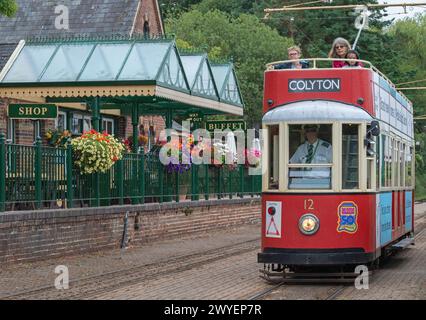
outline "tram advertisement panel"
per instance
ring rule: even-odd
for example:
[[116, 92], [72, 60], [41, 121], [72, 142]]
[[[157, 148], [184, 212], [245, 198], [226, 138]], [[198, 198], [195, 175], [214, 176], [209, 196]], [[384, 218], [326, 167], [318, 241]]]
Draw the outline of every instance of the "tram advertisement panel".
[[405, 194], [405, 223], [406, 231], [410, 231], [412, 228], [412, 202], [413, 196], [412, 191], [407, 191]]
[[392, 192], [387, 192], [389, 193], [384, 193], [377, 195], [379, 197], [379, 201], [380, 207], [379, 205], [380, 215], [380, 224], [375, 227], [380, 228], [380, 243], [382, 246], [386, 244], [392, 240]]
[[412, 127], [412, 107], [409, 102], [404, 99], [387, 81], [378, 75], [374, 73], [374, 99], [376, 115], [377, 118], [391, 125], [395, 129], [411, 137], [413, 136]]

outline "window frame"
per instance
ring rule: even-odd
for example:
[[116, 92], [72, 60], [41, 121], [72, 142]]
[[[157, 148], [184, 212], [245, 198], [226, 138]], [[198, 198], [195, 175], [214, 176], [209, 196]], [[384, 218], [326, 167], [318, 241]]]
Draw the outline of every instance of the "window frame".
[[[283, 165], [284, 176], [283, 177], [282, 192], [295, 193], [325, 193], [334, 192], [336, 185], [336, 145], [334, 140], [336, 136], [336, 123], [340, 122], [322, 121], [316, 122], [310, 121], [292, 121], [290, 122], [285, 122], [284, 133], [285, 137], [284, 142], [284, 148], [281, 148], [285, 154], [284, 163], [281, 162]], [[332, 160], [331, 164], [290, 164], [289, 162], [290, 158], [289, 141], [290, 134], [289, 130], [291, 125], [297, 125], [314, 124], [312, 123], [320, 125], [331, 125], [332, 139], [331, 143], [332, 147]], [[289, 168], [302, 168], [307, 167], [318, 168], [323, 167], [331, 169], [331, 184], [330, 188], [326, 189], [289, 189]]]
[[[362, 133], [363, 123], [355, 121], [352, 122], [348, 121], [341, 121], [339, 127], [340, 131], [338, 137], [339, 135], [339, 168], [340, 166], [339, 174], [340, 174], [338, 186], [339, 186], [339, 191], [347, 193], [356, 192], [361, 192], [363, 183], [362, 176], [362, 156], [364, 148], [363, 144]], [[349, 125], [347, 124], [358, 125], [358, 188], [352, 189], [343, 189], [343, 169], [342, 165], [343, 157], [343, 125]]]
[[58, 116], [55, 120], [55, 129], [59, 129], [58, 126], [59, 120], [58, 122], [59, 115], [63, 116], [64, 118], [64, 130], [69, 130], [69, 128], [67, 128], [67, 124], [68, 124], [67, 120], [68, 114], [66, 112], [62, 111], [58, 111]]
[[115, 122], [113, 118], [107, 117], [102, 117], [102, 131], [106, 131], [106, 126], [105, 128], [104, 122], [109, 123], [111, 123], [111, 126], [112, 132], [106, 132], [109, 134], [114, 135], [115, 129]]
[[[315, 124], [332, 126], [332, 145], [333, 159], [331, 164], [289, 164], [289, 130], [291, 125], [295, 125], [312, 124], [312, 121], [304, 121], [274, 122], [263, 123], [262, 126], [267, 136], [263, 139], [264, 143], [262, 164], [266, 169], [263, 176], [262, 183], [262, 192], [275, 193], [292, 193], [296, 194], [305, 193], [317, 194], [326, 193], [367, 193], [378, 192], [377, 183], [378, 178], [376, 174], [377, 170], [377, 160], [380, 156], [380, 153], [376, 153], [373, 157], [367, 157], [366, 152], [367, 148], [364, 144], [364, 137], [369, 123], [364, 121], [325, 121], [315, 122]], [[343, 189], [342, 165], [343, 129], [343, 124], [349, 124], [358, 125], [358, 162], [359, 168], [358, 172], [359, 180], [359, 184], [357, 189]], [[289, 167], [331, 167], [331, 189], [288, 189]], [[279, 144], [281, 148], [279, 150], [279, 184], [278, 189], [269, 189], [269, 149], [270, 145], [269, 138], [269, 126], [279, 125]], [[367, 189], [367, 165], [371, 165], [371, 186]], [[376, 136], [376, 144], [378, 140]]]

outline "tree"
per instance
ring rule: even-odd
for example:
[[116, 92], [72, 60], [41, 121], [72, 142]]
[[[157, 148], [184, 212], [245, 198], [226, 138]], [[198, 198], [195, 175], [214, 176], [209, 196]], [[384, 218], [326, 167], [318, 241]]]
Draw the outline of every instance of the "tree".
[[13, 17], [16, 13], [18, 9], [18, 6], [15, 0], [0, 0], [0, 15], [4, 15], [9, 17]]
[[210, 56], [214, 53], [214, 57], [234, 61], [244, 100], [246, 106], [245, 117], [250, 124], [260, 121], [262, 113], [263, 81], [263, 75], [266, 63], [286, 58], [286, 48], [292, 44], [292, 40], [280, 36], [278, 32], [265, 25], [256, 16], [243, 14], [238, 17], [231, 17], [225, 13], [216, 10], [203, 13], [197, 10], [193, 10], [182, 14], [179, 18], [171, 18], [166, 20], [166, 28], [169, 33], [174, 33], [178, 39], [182, 40], [194, 47], [205, 48]]

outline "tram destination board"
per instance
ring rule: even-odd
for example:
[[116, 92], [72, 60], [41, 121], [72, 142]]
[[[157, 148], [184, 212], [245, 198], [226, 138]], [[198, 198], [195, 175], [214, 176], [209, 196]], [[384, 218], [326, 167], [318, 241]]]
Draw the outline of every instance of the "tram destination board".
[[307, 92], [340, 92], [341, 88], [341, 78], [309, 78], [305, 79], [288, 79], [288, 92], [298, 93]]
[[9, 104], [8, 109], [8, 117], [12, 119], [56, 119], [58, 112], [56, 104]]

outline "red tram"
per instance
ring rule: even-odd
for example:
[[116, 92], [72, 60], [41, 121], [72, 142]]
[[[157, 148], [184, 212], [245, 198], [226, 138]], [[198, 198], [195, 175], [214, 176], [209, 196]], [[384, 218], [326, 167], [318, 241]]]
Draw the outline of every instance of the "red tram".
[[315, 67], [311, 69], [295, 69], [273, 70], [274, 63], [269, 65], [265, 73], [263, 117], [264, 143], [262, 206], [262, 249], [258, 256], [258, 261], [268, 267], [264, 272], [267, 276], [279, 274], [286, 270], [295, 271], [310, 267], [372, 265], [393, 248], [404, 247], [413, 241], [414, 184], [414, 152], [413, 109], [411, 102], [403, 95], [397, 91], [390, 81], [366, 60], [363, 68], [318, 68], [319, 61], [332, 59], [308, 59]]

